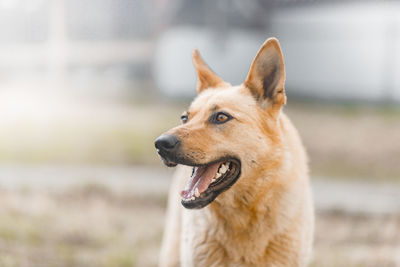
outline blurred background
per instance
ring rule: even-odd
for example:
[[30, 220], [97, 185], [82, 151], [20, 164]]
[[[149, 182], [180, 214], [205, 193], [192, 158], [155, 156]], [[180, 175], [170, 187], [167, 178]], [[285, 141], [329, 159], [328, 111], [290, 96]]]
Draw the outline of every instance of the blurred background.
[[179, 123], [180, 116], [195, 95], [195, 74], [191, 61], [191, 49], [198, 48], [209, 65], [224, 79], [234, 84], [242, 82], [259, 47], [268, 37], [276, 36], [280, 41], [286, 59], [288, 104], [284, 109], [299, 130], [309, 154], [316, 210], [315, 248], [311, 266], [400, 266], [400, 3], [395, 1], [311, 0], [250, 0], [0, 0], [0, 266], [156, 266], [163, 229], [167, 191], [173, 170], [162, 165], [154, 150], [153, 141], [158, 135]]

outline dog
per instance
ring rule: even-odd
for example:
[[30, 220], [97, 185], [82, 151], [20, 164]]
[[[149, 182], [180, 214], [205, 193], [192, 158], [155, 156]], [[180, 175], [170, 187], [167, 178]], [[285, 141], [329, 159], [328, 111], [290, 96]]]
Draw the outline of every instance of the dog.
[[307, 266], [312, 249], [314, 218], [312, 197], [308, 174], [308, 160], [298, 133], [282, 109], [286, 102], [284, 61], [279, 42], [274, 38], [268, 38], [261, 47], [254, 59], [244, 83], [238, 86], [233, 86], [220, 78], [205, 63], [197, 50], [193, 50], [193, 61], [197, 74], [197, 96], [181, 117], [182, 124], [164, 133], [155, 140], [155, 146], [159, 155], [167, 166], [172, 167], [178, 165], [169, 194], [166, 223], [159, 264], [160, 267], [173, 266], [227, 267], [240, 266]]

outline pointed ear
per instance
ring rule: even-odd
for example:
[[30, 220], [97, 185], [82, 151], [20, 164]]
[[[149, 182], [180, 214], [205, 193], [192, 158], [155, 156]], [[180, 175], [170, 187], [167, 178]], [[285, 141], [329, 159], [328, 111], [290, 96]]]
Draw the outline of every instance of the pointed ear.
[[193, 49], [193, 55], [192, 53], [193, 61], [197, 74], [198, 78], [197, 85], [197, 92], [198, 94], [208, 88], [219, 87], [221, 87], [227, 85], [227, 83], [223, 81], [220, 77], [211, 70], [203, 60], [200, 55], [200, 54], [197, 49]]
[[284, 60], [278, 40], [274, 38], [269, 38], [262, 46], [258, 52], [251, 65], [250, 70], [244, 84], [263, 108], [271, 109], [273, 113], [278, 114], [281, 108], [286, 102], [286, 98], [284, 89], [285, 75]]

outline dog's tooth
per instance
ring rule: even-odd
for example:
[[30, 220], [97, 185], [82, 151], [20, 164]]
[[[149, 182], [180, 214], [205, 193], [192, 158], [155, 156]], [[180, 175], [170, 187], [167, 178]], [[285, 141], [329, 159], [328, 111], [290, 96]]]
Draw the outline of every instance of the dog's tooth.
[[193, 195], [190, 200], [193, 200], [191, 201], [195, 200], [195, 198]]
[[217, 179], [221, 177], [223, 175], [221, 173], [217, 173], [215, 177]]
[[224, 165], [223, 164], [220, 168], [220, 173], [222, 173], [222, 174], [226, 172], [227, 170], [226, 166]]
[[195, 197], [199, 197], [200, 195], [198, 188], [196, 186], [195, 193]]
[[224, 167], [225, 166], [221, 165], [218, 171], [218, 172], [222, 174], [223, 172]]
[[216, 181], [216, 179], [214, 177], [211, 181], [212, 183]]

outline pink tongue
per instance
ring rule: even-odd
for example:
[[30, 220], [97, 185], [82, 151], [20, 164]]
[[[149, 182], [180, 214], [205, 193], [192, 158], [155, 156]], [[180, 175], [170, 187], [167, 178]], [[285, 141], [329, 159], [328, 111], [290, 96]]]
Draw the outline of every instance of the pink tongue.
[[181, 196], [185, 198], [188, 198], [194, 196], [195, 192], [195, 188], [198, 188], [200, 194], [206, 190], [211, 183], [211, 181], [214, 177], [217, 172], [219, 167], [221, 163], [216, 163], [214, 164], [202, 167], [195, 168], [195, 171], [191, 177], [188, 183], [183, 191], [181, 191]]

